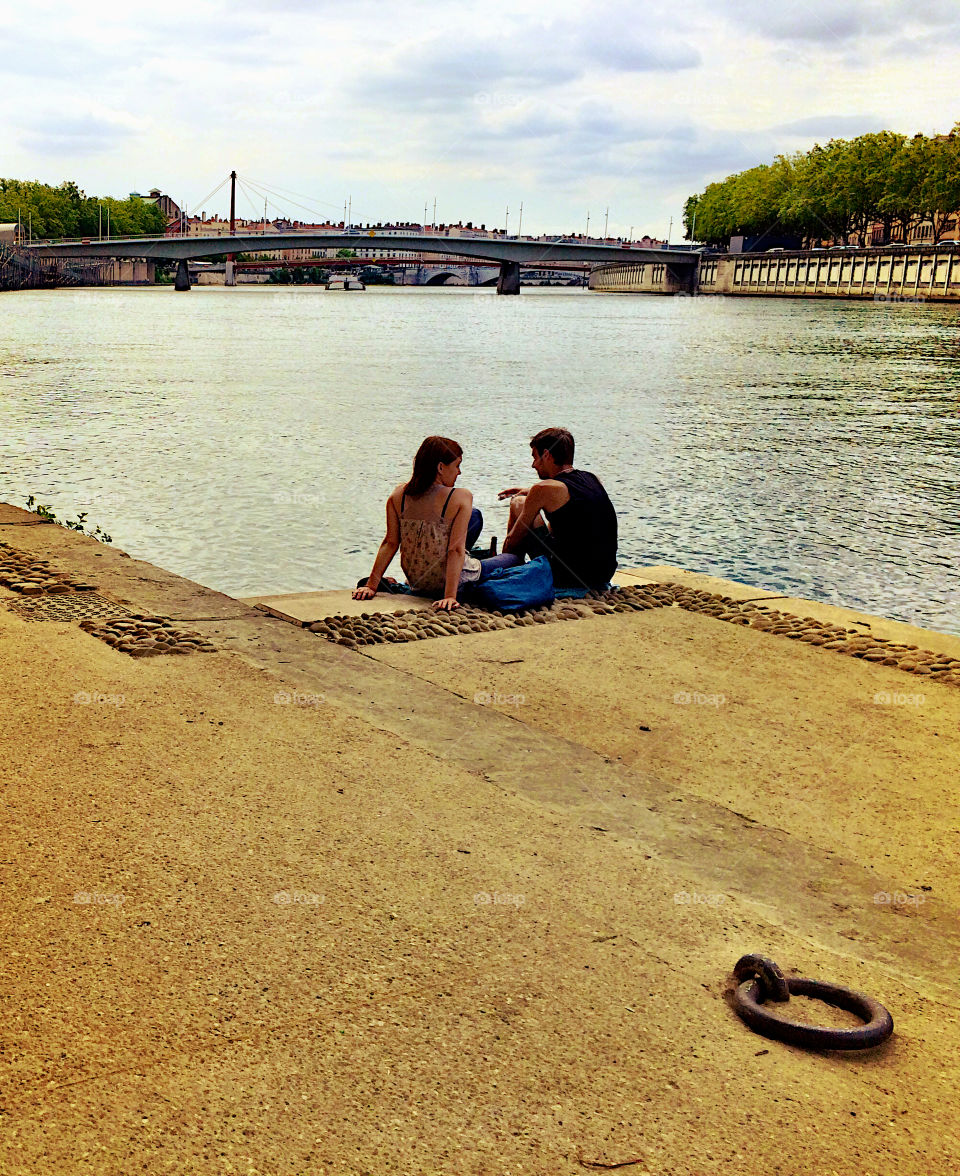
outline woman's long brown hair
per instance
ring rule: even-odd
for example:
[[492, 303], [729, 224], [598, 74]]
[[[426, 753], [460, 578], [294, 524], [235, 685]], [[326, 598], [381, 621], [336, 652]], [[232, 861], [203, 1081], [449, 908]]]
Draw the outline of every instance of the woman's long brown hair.
[[415, 498], [423, 495], [436, 481], [438, 463], [448, 464], [463, 456], [462, 448], [456, 441], [442, 436], [429, 436], [421, 443], [414, 460], [413, 474], [404, 491], [410, 496]]

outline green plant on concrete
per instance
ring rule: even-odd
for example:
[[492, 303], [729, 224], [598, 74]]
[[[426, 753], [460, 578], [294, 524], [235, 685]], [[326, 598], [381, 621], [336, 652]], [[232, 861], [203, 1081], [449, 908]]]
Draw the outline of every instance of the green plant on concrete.
[[62, 526], [94, 538], [103, 543], [112, 543], [112, 537], [98, 526], [91, 530], [85, 530], [87, 512], [80, 512], [76, 520], [62, 520], [51, 510], [50, 506], [37, 503], [35, 496], [31, 495], [26, 500], [27, 507], [42, 519]]

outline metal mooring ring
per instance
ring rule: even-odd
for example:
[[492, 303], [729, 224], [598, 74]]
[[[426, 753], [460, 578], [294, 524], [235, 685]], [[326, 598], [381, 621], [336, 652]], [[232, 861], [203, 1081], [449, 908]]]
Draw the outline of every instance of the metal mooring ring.
[[[890, 1038], [894, 1028], [892, 1016], [884, 1006], [866, 994], [838, 985], [811, 979], [790, 977], [785, 980], [789, 993], [817, 998], [831, 1005], [853, 1013], [866, 1023], [861, 1027], [849, 1029], [816, 1026], [782, 1017], [763, 1006], [766, 995], [765, 980], [748, 979], [738, 985], [733, 996], [734, 1007], [739, 1016], [757, 1033], [807, 1048], [841, 1050], [864, 1049], [877, 1046]], [[763, 976], [756, 961], [771, 965], [779, 973], [777, 966], [763, 957], [749, 955], [741, 958], [734, 971], [739, 981], [738, 970]]]
[[758, 979], [763, 999], [779, 1002], [789, 1001], [789, 989], [787, 981], [779, 967], [772, 959], [755, 954], [747, 954], [740, 958], [734, 968], [734, 975], [739, 985], [749, 979]]

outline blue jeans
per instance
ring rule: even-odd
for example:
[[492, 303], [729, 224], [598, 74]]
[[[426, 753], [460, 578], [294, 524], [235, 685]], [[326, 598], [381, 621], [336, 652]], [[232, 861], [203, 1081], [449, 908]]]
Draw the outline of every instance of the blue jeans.
[[[495, 569], [515, 566], [523, 562], [523, 557], [510, 554], [501, 554], [481, 560], [481, 571], [480, 580], [486, 579]], [[479, 509], [473, 508], [468, 526], [466, 545], [468, 551], [475, 546], [481, 532], [483, 524], [483, 516]]]
[[468, 525], [466, 540], [466, 547], [468, 551], [474, 546], [479, 538], [483, 525], [483, 517], [481, 512], [477, 507], [473, 507]]
[[481, 581], [486, 579], [494, 571], [501, 568], [507, 568], [519, 565], [524, 562], [523, 557], [514, 554], [502, 553], [501, 554], [481, 560], [481, 573], [479, 579]]

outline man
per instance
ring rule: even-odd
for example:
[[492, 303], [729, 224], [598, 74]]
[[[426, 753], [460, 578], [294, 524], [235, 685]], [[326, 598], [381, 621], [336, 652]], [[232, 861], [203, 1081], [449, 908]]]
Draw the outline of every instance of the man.
[[531, 439], [532, 465], [540, 481], [529, 489], [513, 488], [501, 491], [498, 498], [511, 498], [508, 535], [502, 547], [505, 554], [538, 556], [545, 553], [551, 562], [556, 587], [590, 589], [602, 588], [609, 582], [617, 567], [617, 517], [613, 506], [600, 481], [592, 473], [574, 469], [574, 438], [566, 428], [549, 428], [540, 431]]

